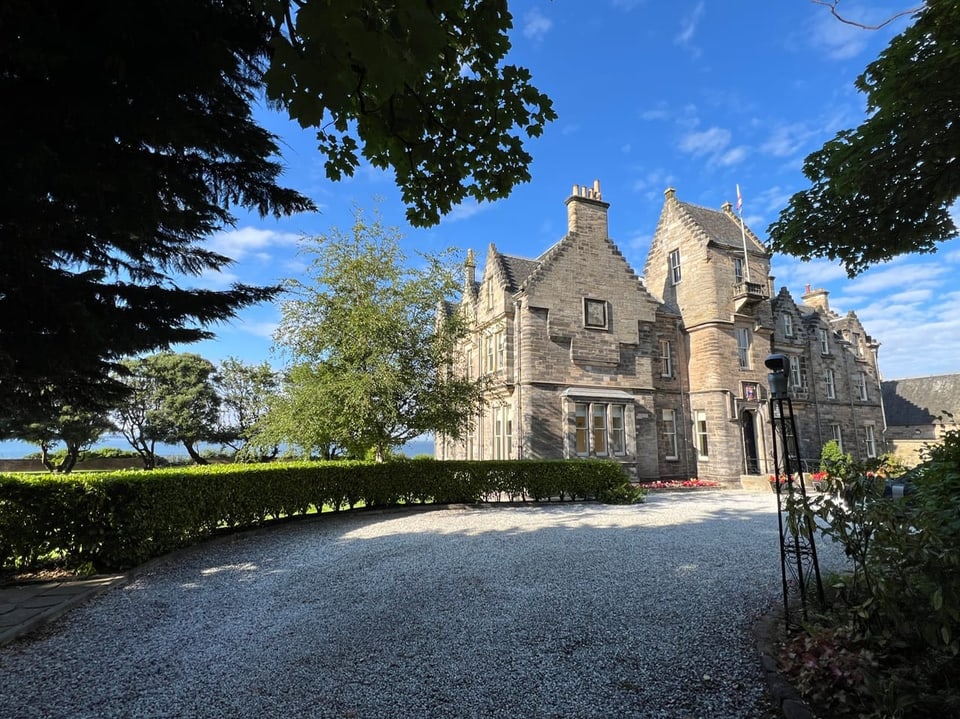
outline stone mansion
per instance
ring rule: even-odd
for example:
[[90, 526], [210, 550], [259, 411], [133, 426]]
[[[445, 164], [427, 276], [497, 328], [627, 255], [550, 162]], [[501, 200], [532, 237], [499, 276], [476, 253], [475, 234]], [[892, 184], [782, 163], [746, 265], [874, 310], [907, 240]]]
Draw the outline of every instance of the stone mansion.
[[736, 487], [742, 477], [772, 472], [772, 445], [765, 358], [775, 351], [791, 359], [790, 385], [802, 456], [810, 466], [818, 463], [822, 445], [832, 438], [857, 459], [883, 453], [884, 424], [877, 360], [878, 342], [868, 336], [854, 312], [841, 316], [829, 308], [827, 291], [808, 287], [798, 303], [785, 288], [774, 291], [769, 252], [726, 202], [718, 211], [683, 202], [668, 188], [641, 279], [608, 236], [607, 209], [597, 182], [591, 187], [576, 186], [566, 202], [568, 226], [564, 237], [534, 260], [502, 254], [491, 243], [479, 281], [472, 251], [468, 255], [463, 296], [449, 311], [464, 313], [472, 330], [457, 355], [457, 371], [472, 377], [487, 375], [486, 406], [471, 430], [460, 442], [438, 435], [435, 446], [436, 459], [608, 458], [621, 462], [638, 481], [698, 477]]

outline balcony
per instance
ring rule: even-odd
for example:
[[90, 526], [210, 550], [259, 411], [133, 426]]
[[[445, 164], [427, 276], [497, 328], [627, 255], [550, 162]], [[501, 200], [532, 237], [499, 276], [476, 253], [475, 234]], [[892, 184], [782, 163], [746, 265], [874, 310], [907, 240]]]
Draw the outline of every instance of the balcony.
[[768, 299], [768, 290], [766, 284], [742, 281], [734, 285], [733, 297], [735, 304], [735, 310], [738, 314], [745, 309], [750, 308], [759, 303]]

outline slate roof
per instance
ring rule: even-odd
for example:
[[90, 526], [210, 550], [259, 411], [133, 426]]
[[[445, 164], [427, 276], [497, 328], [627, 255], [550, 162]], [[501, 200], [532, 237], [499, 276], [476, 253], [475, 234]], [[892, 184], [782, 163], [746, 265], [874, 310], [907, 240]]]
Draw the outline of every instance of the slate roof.
[[[743, 249], [743, 239], [740, 223], [727, 213], [688, 203], [678, 201], [683, 210], [687, 213], [715, 244], [732, 249]], [[745, 233], [749, 243], [753, 245], [753, 249], [766, 253], [766, 249], [750, 229], [746, 226]]]
[[960, 374], [951, 374], [925, 377], [883, 381], [881, 385], [886, 418], [888, 426], [904, 426], [934, 424], [945, 410], [960, 418]]
[[540, 264], [539, 260], [534, 260], [501, 254], [500, 256], [504, 273], [508, 281], [508, 290], [513, 293], [518, 291], [523, 283], [533, 272]]

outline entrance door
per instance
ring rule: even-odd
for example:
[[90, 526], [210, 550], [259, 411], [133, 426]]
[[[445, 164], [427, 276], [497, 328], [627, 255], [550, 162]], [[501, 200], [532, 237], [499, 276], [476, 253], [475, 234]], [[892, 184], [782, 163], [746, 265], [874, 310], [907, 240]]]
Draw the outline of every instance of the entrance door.
[[755, 413], [746, 409], [742, 414], [741, 419], [741, 423], [743, 438], [745, 469], [746, 474], [753, 475], [760, 474], [758, 450], [755, 423]]

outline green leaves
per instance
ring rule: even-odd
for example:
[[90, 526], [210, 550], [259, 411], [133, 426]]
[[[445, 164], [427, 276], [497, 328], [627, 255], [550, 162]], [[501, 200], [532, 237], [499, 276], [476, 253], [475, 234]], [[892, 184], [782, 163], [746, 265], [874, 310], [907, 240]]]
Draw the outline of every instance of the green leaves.
[[[441, 432], [458, 437], [480, 405], [479, 383], [446, 376], [456, 339], [465, 331], [460, 318], [438, 312], [461, 288], [451, 251], [422, 257], [418, 266], [408, 263], [400, 248], [400, 235], [396, 229], [383, 227], [377, 216], [370, 220], [358, 209], [349, 235], [333, 227], [329, 234], [305, 242], [301, 250], [312, 259], [309, 281], [289, 281], [290, 298], [282, 305], [282, 319], [274, 339], [293, 361], [286, 390], [265, 421], [275, 429], [285, 427], [285, 441], [313, 451], [332, 442], [360, 457], [370, 447], [382, 458], [388, 449], [428, 432]], [[305, 412], [317, 420], [301, 430], [292, 418]]]
[[851, 278], [870, 266], [905, 253], [933, 253], [938, 242], [957, 236], [957, 229], [948, 211], [960, 193], [960, 122], [960, 88], [954, 79], [960, 74], [960, 6], [950, 0], [930, 0], [917, 15], [914, 24], [897, 37], [857, 80], [857, 89], [867, 94], [868, 119], [856, 129], [843, 131], [804, 161], [804, 173], [812, 182], [811, 188], [795, 194], [777, 221], [768, 228], [774, 250], [804, 258], [825, 257], [842, 262]]
[[267, 97], [306, 127], [318, 127], [319, 150], [326, 155], [325, 172], [334, 181], [353, 174], [362, 157], [378, 168], [392, 168], [408, 209], [407, 220], [416, 226], [437, 224], [441, 216], [466, 199], [491, 200], [506, 196], [517, 183], [529, 181], [530, 154], [523, 148], [523, 138], [537, 137], [556, 115], [549, 98], [531, 84], [528, 70], [502, 63], [511, 46], [507, 34], [513, 23], [505, 0], [363, 0], [347, 4], [330, 0], [306, 0], [289, 16], [285, 0], [267, 0], [265, 4], [274, 22], [273, 53], [264, 80]]

